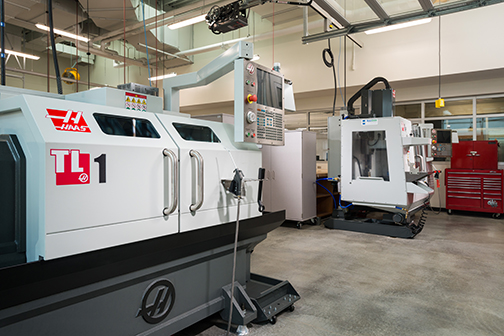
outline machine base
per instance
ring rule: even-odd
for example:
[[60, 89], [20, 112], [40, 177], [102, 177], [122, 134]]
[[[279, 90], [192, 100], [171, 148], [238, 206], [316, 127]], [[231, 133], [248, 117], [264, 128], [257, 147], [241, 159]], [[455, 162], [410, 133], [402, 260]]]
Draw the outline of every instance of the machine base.
[[330, 229], [335, 229], [359, 232], [373, 234], [381, 235], [399, 238], [413, 238], [422, 231], [423, 226], [410, 226], [387, 223], [384, 223], [378, 220], [372, 219], [362, 219], [364, 220], [352, 219], [347, 220], [340, 218], [336, 218], [332, 217], [325, 221], [324, 225]]
[[[20, 265], [0, 270], [0, 332], [1, 336], [70, 335], [78, 336], [99, 335], [171, 335], [213, 314], [224, 311], [229, 313], [230, 297], [229, 293], [233, 256], [234, 223], [227, 223], [216, 227], [184, 233], [64, 258]], [[246, 220], [240, 223], [240, 230], [237, 257], [235, 298], [233, 302], [233, 323], [240, 325], [264, 320], [266, 304], [278, 306], [277, 310], [267, 315], [270, 319], [293, 303], [299, 296], [287, 281], [281, 281], [250, 274], [250, 255], [257, 244], [266, 238], [266, 233], [281, 225], [285, 217], [285, 212], [281, 211]], [[282, 299], [286, 304], [277, 304]]]
[[293, 311], [294, 307], [293, 304], [301, 298], [298, 293], [288, 281], [282, 281], [252, 273], [246, 290], [257, 310], [257, 318], [252, 322], [259, 322], [257, 323], [268, 321], [273, 324], [276, 322], [276, 315], [287, 309]]

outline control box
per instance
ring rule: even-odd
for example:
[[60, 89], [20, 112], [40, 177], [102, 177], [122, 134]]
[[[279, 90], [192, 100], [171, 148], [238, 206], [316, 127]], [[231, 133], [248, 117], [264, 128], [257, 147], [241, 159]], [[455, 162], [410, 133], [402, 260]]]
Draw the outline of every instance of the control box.
[[234, 104], [235, 124], [235, 141], [240, 142], [248, 142], [269, 145], [284, 146], [284, 79], [283, 75], [275, 71], [251, 61], [244, 59], [239, 59], [235, 61], [235, 100]]
[[452, 130], [448, 129], [432, 129], [431, 136], [432, 142], [431, 146], [432, 152], [432, 157], [437, 158], [435, 157], [441, 158], [452, 157]]

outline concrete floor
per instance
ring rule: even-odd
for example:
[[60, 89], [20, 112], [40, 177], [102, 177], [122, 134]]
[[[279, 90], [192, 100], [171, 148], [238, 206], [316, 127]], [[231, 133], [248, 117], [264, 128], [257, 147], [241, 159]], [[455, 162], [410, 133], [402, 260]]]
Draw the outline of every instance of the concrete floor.
[[[504, 335], [504, 219], [491, 219], [489, 215], [472, 213], [448, 215], [444, 212], [438, 215], [429, 212], [425, 229], [414, 239], [397, 239], [381, 236], [327, 229], [322, 226], [303, 226], [302, 230], [283, 226], [270, 233], [265, 241], [259, 244], [252, 255], [252, 272], [279, 279], [288, 279], [300, 294], [301, 300], [297, 302], [295, 311], [282, 313], [275, 324], [252, 325], [249, 331], [251, 336], [276, 335], [321, 335], [376, 335], [433, 335], [437, 336]], [[176, 335], [220, 336], [226, 333], [215, 325], [216, 318], [210, 318]]]

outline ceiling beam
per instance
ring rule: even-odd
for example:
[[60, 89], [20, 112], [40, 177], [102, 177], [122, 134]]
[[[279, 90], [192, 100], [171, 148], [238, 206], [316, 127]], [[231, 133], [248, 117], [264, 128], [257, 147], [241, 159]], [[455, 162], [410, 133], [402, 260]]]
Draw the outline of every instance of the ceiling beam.
[[311, 7], [324, 17], [335, 24], [339, 28], [345, 28], [351, 25], [349, 21], [342, 15], [331, 5], [330, 5], [328, 1], [324, 0], [312, 0]]
[[[383, 21], [387, 20], [390, 18], [389, 16], [380, 4], [375, 0], [364, 0], [366, 3], [379, 18]], [[429, 1], [431, 0], [427, 0]]]
[[423, 10], [427, 12], [435, 9], [434, 8], [434, 7], [431, 1], [432, 0], [418, 0]]
[[[391, 25], [424, 18], [445, 15], [490, 5], [504, 2], [504, 0], [475, 0], [471, 1], [468, 1], [440, 6], [428, 12], [421, 11], [393, 17], [387, 20], [387, 25]], [[336, 30], [329, 31], [302, 37], [302, 43], [311, 43], [336, 37], [363, 32], [374, 28], [383, 27], [384, 23], [380, 20], [368, 22], [352, 25]]]

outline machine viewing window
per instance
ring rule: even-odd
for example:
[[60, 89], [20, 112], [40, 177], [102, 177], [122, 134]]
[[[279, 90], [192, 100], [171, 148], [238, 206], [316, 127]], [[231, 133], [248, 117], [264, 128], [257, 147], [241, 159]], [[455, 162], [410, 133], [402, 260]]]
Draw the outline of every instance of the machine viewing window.
[[374, 179], [386, 181], [390, 181], [387, 156], [386, 137], [386, 131], [369, 131], [365, 132], [352, 132], [352, 180], [363, 179]]
[[263, 105], [279, 109], [282, 109], [283, 97], [282, 93], [283, 87], [283, 79], [279, 76], [273, 74], [262, 70], [257, 68], [257, 89], [258, 87], [257, 96], [257, 103]]
[[177, 123], [173, 123], [173, 125], [177, 131], [184, 140], [193, 141], [199, 141], [215, 143], [220, 143], [220, 140], [210, 127], [205, 126], [184, 124]]
[[112, 135], [133, 137], [152, 138], [160, 138], [160, 136], [152, 124], [149, 120], [122, 116], [94, 113], [93, 115], [100, 128], [105, 134]]

